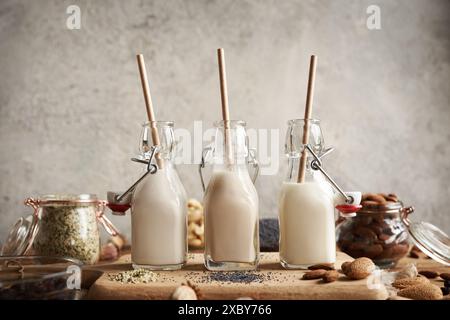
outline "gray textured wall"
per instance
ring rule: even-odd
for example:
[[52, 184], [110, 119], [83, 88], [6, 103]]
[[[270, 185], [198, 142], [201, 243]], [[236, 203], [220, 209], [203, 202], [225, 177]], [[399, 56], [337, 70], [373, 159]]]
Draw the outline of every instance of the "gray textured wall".
[[[220, 117], [218, 80], [215, 48], [226, 48], [232, 118], [247, 119], [250, 128], [280, 128], [282, 141], [288, 119], [301, 117], [303, 111], [309, 54], [316, 53], [319, 57], [314, 115], [321, 119], [327, 144], [337, 146], [337, 151], [326, 161], [327, 168], [345, 189], [369, 191], [392, 191], [417, 208], [415, 218], [431, 221], [450, 232], [449, 200], [450, 186], [449, 31], [449, 0], [300, 1], [199, 1], [75, 1], [2, 1], [0, 7], [0, 235], [4, 237], [8, 226], [27, 211], [21, 201], [29, 195], [55, 192], [96, 193], [104, 197], [106, 190], [123, 188], [137, 176], [136, 165], [127, 160], [136, 150], [140, 125], [146, 118], [134, 54], [141, 51], [145, 55], [159, 119], [175, 120], [178, 127], [192, 128], [194, 120], [204, 119], [208, 124]], [[275, 216], [277, 193], [285, 172], [284, 156], [280, 155], [282, 163], [278, 176], [263, 176], [257, 183], [261, 201], [261, 216]], [[191, 196], [200, 197], [201, 191], [195, 167], [180, 166], [180, 175]], [[66, 6], [78, 3], [82, 12], [82, 30], [66, 29]], [[366, 7], [377, 3], [381, 8], [382, 29], [371, 31], [366, 28]], [[129, 231], [129, 217], [113, 219], [123, 229]]]

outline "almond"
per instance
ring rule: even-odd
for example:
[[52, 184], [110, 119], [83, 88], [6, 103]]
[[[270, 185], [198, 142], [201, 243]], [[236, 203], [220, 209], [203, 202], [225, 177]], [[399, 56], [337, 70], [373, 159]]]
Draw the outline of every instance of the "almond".
[[393, 193], [389, 193], [388, 196], [397, 198], [398, 200], [398, 196], [397, 195]]
[[378, 202], [370, 200], [365, 200], [360, 203], [364, 206], [375, 206], [379, 204]]
[[303, 275], [302, 279], [304, 280], [308, 280], [319, 279], [323, 277], [327, 271], [328, 270], [318, 269], [316, 270], [309, 271], [304, 274]]
[[369, 258], [374, 258], [381, 254], [383, 252], [383, 248], [382, 245], [378, 244], [372, 244], [374, 245], [367, 246], [364, 251], [364, 256], [365, 256]]
[[346, 274], [348, 271], [349, 267], [351, 263], [352, 262], [348, 261], [343, 263], [342, 262], [341, 269], [344, 274]]
[[441, 278], [448, 281], [449, 279], [450, 281], [450, 273], [441, 273], [440, 276]]
[[354, 230], [354, 234], [364, 239], [369, 241], [373, 241], [377, 240], [377, 234], [373, 231], [370, 229], [366, 227], [361, 227], [363, 226], [359, 227]]
[[101, 248], [100, 260], [105, 261], [110, 260], [114, 260], [118, 258], [119, 254], [117, 247], [112, 243], [108, 243]]
[[429, 279], [433, 279], [439, 276], [439, 273], [435, 271], [429, 270], [422, 270], [418, 272], [420, 273], [419, 274], [424, 276], [425, 277]]
[[309, 270], [315, 270], [319, 269], [328, 270], [334, 270], [335, 268], [333, 263], [320, 263], [308, 267]]
[[363, 279], [370, 275], [375, 269], [375, 265], [372, 261], [372, 260], [366, 257], [362, 257], [355, 260], [348, 266], [347, 271], [346, 273], [345, 271], [346, 276], [352, 279], [356, 280]]
[[428, 279], [422, 276], [417, 276], [419, 277], [411, 278], [405, 278], [397, 280], [395, 280], [392, 284], [392, 286], [398, 289], [404, 289], [408, 287], [419, 285], [428, 284], [430, 283]]
[[376, 203], [378, 204], [385, 204], [386, 202], [385, 198], [381, 195], [377, 194], [368, 194], [365, 198], [365, 200], [372, 201], [378, 202]]
[[416, 259], [420, 258], [419, 253], [416, 251], [411, 250], [409, 255], [410, 257]]
[[326, 271], [326, 272], [322, 278], [323, 281], [327, 283], [333, 282], [337, 280], [339, 278], [339, 274], [338, 271], [334, 270], [328, 270], [330, 271]]
[[428, 282], [427, 284], [422, 284], [411, 286], [401, 290], [397, 293], [399, 296], [408, 298], [416, 300], [439, 300], [443, 298], [442, 290], [437, 286]]

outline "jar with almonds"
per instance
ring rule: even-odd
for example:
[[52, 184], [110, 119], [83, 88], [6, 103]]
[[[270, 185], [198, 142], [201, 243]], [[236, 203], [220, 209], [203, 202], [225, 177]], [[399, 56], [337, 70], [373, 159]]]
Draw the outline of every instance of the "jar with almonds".
[[398, 260], [405, 256], [408, 252], [410, 246], [407, 228], [402, 221], [401, 217], [404, 212], [409, 213], [413, 211], [412, 207], [405, 207], [395, 194], [364, 194], [362, 198], [362, 208], [355, 217], [346, 219], [337, 226], [336, 234], [337, 244], [340, 249], [344, 252], [355, 258], [362, 257], [367, 257], [371, 259], [379, 266], [385, 268], [394, 266]]

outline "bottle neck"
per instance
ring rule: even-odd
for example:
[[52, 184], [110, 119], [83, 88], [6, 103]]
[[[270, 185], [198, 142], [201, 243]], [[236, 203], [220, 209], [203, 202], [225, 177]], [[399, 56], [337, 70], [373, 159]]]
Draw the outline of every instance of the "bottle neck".
[[216, 124], [216, 132], [214, 142], [213, 151], [214, 164], [218, 166], [222, 166], [229, 169], [239, 169], [246, 168], [247, 160], [249, 152], [248, 149], [248, 139], [244, 125], [240, 122], [232, 122], [227, 126], [225, 127], [223, 122]]
[[[288, 159], [288, 170], [286, 178], [286, 182], [297, 182], [298, 176], [299, 171], [300, 157], [296, 156], [290, 156]], [[307, 159], [305, 171], [305, 182], [318, 182], [326, 180], [322, 173], [311, 168], [311, 163], [313, 159], [312, 157], [308, 157]]]

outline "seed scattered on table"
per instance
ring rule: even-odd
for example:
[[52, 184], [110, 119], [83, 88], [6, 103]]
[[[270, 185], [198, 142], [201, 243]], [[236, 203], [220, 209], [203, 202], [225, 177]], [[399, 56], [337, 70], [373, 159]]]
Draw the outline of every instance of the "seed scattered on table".
[[265, 273], [261, 273], [252, 271], [236, 271], [234, 272], [213, 272], [205, 273], [199, 277], [197, 281], [203, 283], [215, 282], [228, 283], [245, 283], [243, 284], [252, 283], [262, 283], [272, 279], [272, 272]]
[[139, 283], [146, 283], [155, 282], [157, 279], [157, 274], [151, 271], [144, 269], [137, 269], [135, 270], [125, 271], [113, 274], [108, 274], [108, 280], [123, 283], [130, 283], [134, 284]]

